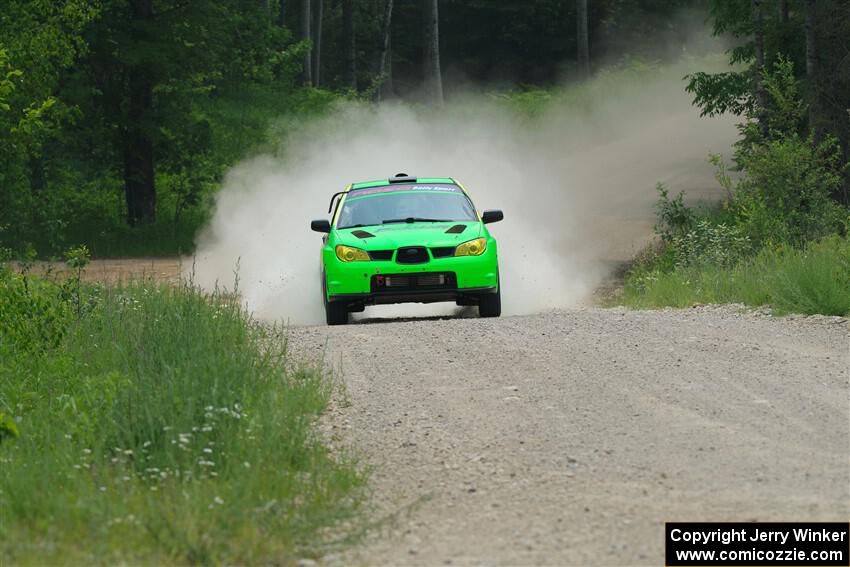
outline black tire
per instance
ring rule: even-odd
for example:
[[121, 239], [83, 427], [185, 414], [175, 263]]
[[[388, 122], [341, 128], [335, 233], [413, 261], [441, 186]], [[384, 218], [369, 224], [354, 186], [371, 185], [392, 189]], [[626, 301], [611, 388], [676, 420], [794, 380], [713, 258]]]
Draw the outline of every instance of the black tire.
[[326, 325], [343, 325], [348, 323], [349, 315], [345, 304], [340, 302], [330, 302], [327, 300], [326, 283], [326, 276], [322, 272], [322, 291], [324, 307], [326, 315]]
[[482, 294], [479, 301], [479, 314], [481, 318], [499, 317], [501, 313], [501, 302], [500, 298], [501, 286], [499, 286], [499, 289], [496, 293]]
[[348, 323], [349, 314], [344, 303], [325, 302], [326, 321], [327, 325], [343, 325]]

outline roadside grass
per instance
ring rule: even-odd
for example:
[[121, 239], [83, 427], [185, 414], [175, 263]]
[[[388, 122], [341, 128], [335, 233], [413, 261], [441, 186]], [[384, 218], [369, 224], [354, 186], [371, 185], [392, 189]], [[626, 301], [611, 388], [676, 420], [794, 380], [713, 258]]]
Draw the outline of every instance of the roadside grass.
[[627, 275], [623, 294], [618, 300], [628, 306], [640, 308], [683, 307], [709, 303], [741, 303], [751, 306], [770, 306], [776, 314], [796, 313], [850, 316], [850, 240], [834, 236], [810, 243], [802, 249], [785, 246], [763, 249], [754, 257], [745, 259], [730, 267], [721, 267], [711, 263], [698, 264], [667, 271], [649, 268], [640, 264]]
[[321, 372], [289, 361], [279, 331], [255, 323], [223, 293], [204, 293], [188, 285], [165, 286], [143, 281], [121, 286], [82, 286], [72, 279], [62, 285], [12, 272], [0, 265], [0, 446], [0, 556], [11, 564], [170, 563], [293, 563], [300, 557], [317, 557], [354, 537], [365, 497], [365, 476], [350, 455], [331, 454], [316, 432], [316, 420], [328, 401], [333, 385]]

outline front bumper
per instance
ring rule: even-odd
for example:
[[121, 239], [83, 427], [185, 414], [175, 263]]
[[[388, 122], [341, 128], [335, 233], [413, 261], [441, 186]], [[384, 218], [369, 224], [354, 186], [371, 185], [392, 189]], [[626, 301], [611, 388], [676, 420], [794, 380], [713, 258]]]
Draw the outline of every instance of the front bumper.
[[[423, 264], [400, 264], [393, 261], [368, 261], [344, 263], [337, 259], [334, 250], [327, 247], [322, 251], [328, 301], [345, 301], [351, 303], [377, 304], [384, 303], [451, 301], [498, 291], [498, 257], [495, 241], [490, 241], [486, 251], [480, 256], [470, 256], [437, 258]], [[449, 274], [449, 286], [424, 286], [419, 289], [411, 288], [395, 290], [375, 287], [375, 276], [417, 276], [423, 274]]]
[[462, 301], [469, 305], [474, 305], [478, 303], [480, 295], [498, 292], [498, 287], [488, 287], [486, 288], [471, 288], [444, 290], [434, 290], [410, 292], [405, 291], [358, 294], [342, 294], [329, 297], [330, 302], [342, 302], [354, 305], [375, 305], [405, 303], [428, 303], [454, 301]]

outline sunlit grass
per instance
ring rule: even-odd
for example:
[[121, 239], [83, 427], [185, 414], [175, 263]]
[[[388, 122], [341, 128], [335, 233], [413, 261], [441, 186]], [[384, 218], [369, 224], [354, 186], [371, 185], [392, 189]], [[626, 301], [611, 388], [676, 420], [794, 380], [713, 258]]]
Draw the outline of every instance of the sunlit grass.
[[[60, 311], [66, 326], [58, 346], [22, 353], [22, 340], [12, 341], [0, 334], [0, 411], [15, 417], [21, 438], [0, 440], [0, 557], [14, 564], [160, 563], [284, 563], [324, 553], [350, 532], [343, 527], [359, 516], [365, 479], [347, 455], [331, 455], [316, 433], [315, 420], [328, 401], [332, 385], [321, 372], [289, 362], [279, 331], [253, 323], [238, 305], [219, 294], [205, 294], [187, 286], [163, 286], [142, 282], [122, 287], [88, 288], [85, 313], [78, 320], [70, 310]], [[60, 303], [62, 291], [56, 286], [40, 291]], [[0, 295], [21, 284], [18, 280], [0, 289]], [[5, 273], [6, 282], [19, 277]]]
[[743, 260], [731, 268], [723, 268], [709, 264], [678, 268], [670, 272], [637, 270], [628, 275], [622, 300], [626, 305], [645, 308], [670, 306], [675, 307], [687, 307], [697, 304], [734, 302], [752, 306], [770, 305], [777, 314], [794, 313], [836, 315], [842, 316], [850, 314], [850, 240], [835, 237], [810, 244], [803, 250], [786, 247], [764, 249], [755, 257]]

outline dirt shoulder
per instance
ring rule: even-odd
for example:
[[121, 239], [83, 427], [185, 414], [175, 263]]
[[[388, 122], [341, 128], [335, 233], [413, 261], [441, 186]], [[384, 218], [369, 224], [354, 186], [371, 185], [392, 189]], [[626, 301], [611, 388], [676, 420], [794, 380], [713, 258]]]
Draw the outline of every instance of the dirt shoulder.
[[497, 319], [439, 319], [290, 329], [292, 354], [329, 362], [340, 371], [347, 387], [348, 403], [335, 406], [327, 422], [328, 433], [341, 445], [354, 447], [374, 469], [373, 486], [378, 515], [400, 513], [393, 526], [375, 534], [344, 560], [368, 564], [657, 565], [663, 560], [663, 522], [677, 520], [846, 520], [850, 512], [848, 381], [850, 377], [850, 341], [847, 320], [820, 317], [776, 318], [731, 307], [703, 307], [685, 310], [639, 311], [594, 308]]
[[[151, 278], [156, 281], [175, 283], [179, 280], [184, 260], [177, 257], [148, 257], [146, 258], [128, 258], [100, 259], [92, 260], [83, 273], [82, 279], [87, 282], [109, 282], [113, 283], [135, 279]], [[63, 262], [38, 261], [30, 268], [31, 273], [48, 276], [64, 277], [72, 273]], [[191, 258], [185, 260], [191, 268]], [[17, 269], [21, 269], [20, 264], [15, 264]]]

